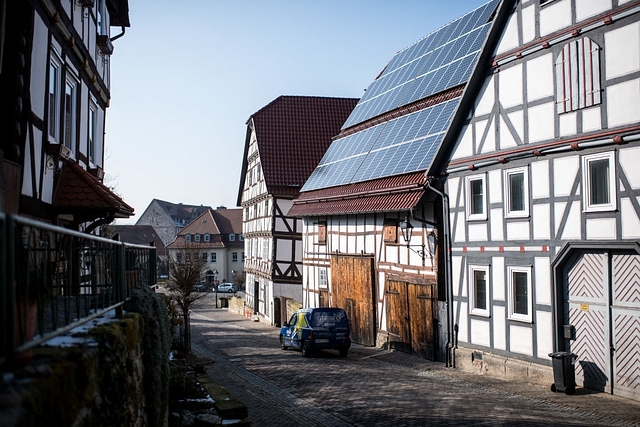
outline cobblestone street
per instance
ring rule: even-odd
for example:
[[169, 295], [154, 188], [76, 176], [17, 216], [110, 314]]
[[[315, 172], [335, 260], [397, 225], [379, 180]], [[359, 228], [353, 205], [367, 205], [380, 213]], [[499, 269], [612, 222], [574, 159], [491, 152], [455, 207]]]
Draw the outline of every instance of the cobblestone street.
[[299, 352], [279, 349], [278, 329], [211, 306], [206, 299], [192, 310], [193, 351], [214, 361], [207, 368], [209, 375], [233, 394], [249, 408], [249, 418], [255, 426], [461, 426], [465, 425], [598, 426], [640, 426], [640, 402], [578, 388], [576, 395], [568, 396], [562, 393], [552, 393], [549, 388], [496, 379], [445, 367], [440, 363], [434, 363], [398, 352], [353, 345], [347, 358], [341, 358], [335, 351], [324, 351], [304, 359]]

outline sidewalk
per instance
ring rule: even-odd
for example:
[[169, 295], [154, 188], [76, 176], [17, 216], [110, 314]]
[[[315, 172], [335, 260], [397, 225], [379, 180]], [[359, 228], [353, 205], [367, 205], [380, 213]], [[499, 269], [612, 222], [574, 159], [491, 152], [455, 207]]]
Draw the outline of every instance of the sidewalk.
[[[428, 375], [443, 381], [443, 386], [453, 383], [466, 386], [472, 391], [488, 393], [497, 397], [511, 395], [516, 395], [549, 409], [551, 419], [554, 412], [575, 413], [593, 420], [594, 424], [640, 426], [640, 402], [578, 387], [574, 395], [552, 392], [549, 387], [493, 377], [463, 370], [459, 368], [446, 368], [443, 363], [429, 361], [400, 352], [353, 344], [348, 358], [363, 358], [374, 359], [380, 363], [387, 364], [413, 371], [420, 375]], [[235, 313], [231, 313], [226, 310], [216, 310], [216, 317], [233, 322], [242, 327], [259, 331], [277, 337], [279, 333], [279, 329], [265, 323], [253, 321]]]

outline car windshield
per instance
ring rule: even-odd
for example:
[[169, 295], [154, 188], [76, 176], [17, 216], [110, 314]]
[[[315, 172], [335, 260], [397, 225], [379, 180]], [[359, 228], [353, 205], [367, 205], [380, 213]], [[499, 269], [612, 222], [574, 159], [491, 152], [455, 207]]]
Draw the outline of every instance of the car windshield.
[[323, 311], [317, 311], [313, 313], [312, 320], [312, 324], [319, 327], [324, 327], [347, 326], [347, 321], [346, 314], [342, 311], [333, 311], [329, 312]]

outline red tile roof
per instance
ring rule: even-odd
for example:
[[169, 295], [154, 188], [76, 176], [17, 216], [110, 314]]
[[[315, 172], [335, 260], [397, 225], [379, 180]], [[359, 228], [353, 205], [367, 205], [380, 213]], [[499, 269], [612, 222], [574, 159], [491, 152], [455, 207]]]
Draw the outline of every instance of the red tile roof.
[[288, 214], [292, 216], [315, 216], [339, 214], [404, 211], [417, 207], [424, 194], [424, 190], [427, 180], [423, 172], [414, 173], [347, 185], [306, 192], [302, 193], [299, 198], [294, 200], [294, 204]]
[[96, 218], [113, 215], [117, 218], [126, 218], [134, 214], [134, 208], [127, 204], [118, 196], [76, 162], [72, 160], [67, 160], [63, 167], [54, 192], [52, 204], [61, 212], [79, 213], [83, 216]]
[[[268, 192], [275, 195], [296, 195], [319, 162], [346, 119], [359, 100], [355, 98], [342, 98], [299, 96], [280, 96], [251, 116], [247, 122], [253, 121], [262, 168]], [[248, 151], [248, 145], [245, 149], [245, 159]], [[243, 176], [247, 168], [243, 168]]]
[[162, 256], [166, 255], [165, 245], [160, 237], [156, 233], [155, 229], [150, 225], [110, 225], [109, 227], [115, 237], [116, 233], [119, 237], [119, 241], [136, 244], [150, 245], [152, 241], [157, 251], [157, 255]]
[[[172, 249], [189, 247], [190, 248], [211, 248], [236, 247], [240, 248], [244, 246], [244, 242], [238, 238], [242, 231], [242, 209], [238, 208], [234, 209], [218, 209], [214, 210], [210, 209], [200, 215], [179, 232], [174, 241], [166, 247]], [[202, 235], [209, 234], [211, 239], [208, 243], [203, 240], [196, 242], [192, 238], [191, 242], [185, 242], [185, 236], [186, 234], [193, 235], [199, 234]], [[237, 235], [233, 241], [229, 240], [229, 234]]]

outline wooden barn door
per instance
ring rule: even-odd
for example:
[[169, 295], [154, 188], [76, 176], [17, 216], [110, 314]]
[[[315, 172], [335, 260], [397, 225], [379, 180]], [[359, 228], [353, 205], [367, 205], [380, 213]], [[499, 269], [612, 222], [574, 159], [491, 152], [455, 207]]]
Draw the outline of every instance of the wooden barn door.
[[389, 335], [390, 348], [416, 355], [430, 360], [434, 359], [435, 338], [434, 325], [434, 305], [433, 285], [409, 283], [404, 281], [387, 280], [385, 293], [386, 299], [387, 328]]
[[352, 341], [364, 345], [375, 346], [376, 322], [374, 296], [375, 292], [373, 268], [373, 256], [355, 256], [334, 254], [331, 258], [331, 306], [345, 309], [350, 320]]
[[572, 263], [568, 265], [566, 271], [568, 311], [565, 321], [575, 327], [575, 340], [568, 342], [568, 348], [579, 357], [576, 363], [576, 379], [588, 388], [605, 391], [640, 400], [640, 355], [637, 349], [640, 344], [640, 255], [634, 252], [591, 251], [582, 254]]

